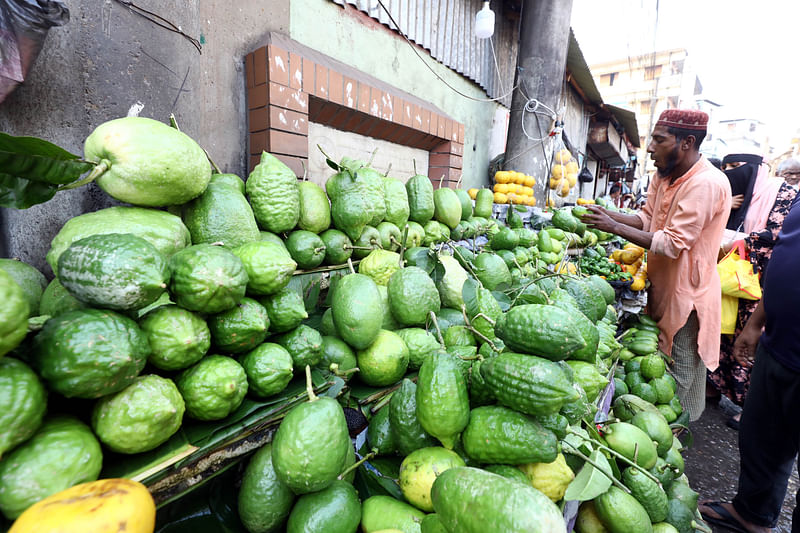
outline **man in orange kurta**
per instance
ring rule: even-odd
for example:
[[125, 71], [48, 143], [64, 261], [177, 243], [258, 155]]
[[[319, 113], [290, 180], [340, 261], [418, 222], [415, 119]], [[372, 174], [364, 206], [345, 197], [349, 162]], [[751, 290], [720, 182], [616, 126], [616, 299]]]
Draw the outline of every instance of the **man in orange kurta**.
[[652, 133], [652, 140], [647, 149], [658, 172], [649, 188], [647, 202], [643, 210], [635, 215], [610, 212], [596, 206], [589, 206], [591, 213], [583, 217], [583, 221], [599, 229], [617, 234], [634, 243], [648, 249], [648, 275], [651, 282], [648, 304], [649, 315], [658, 322], [661, 331], [659, 348], [674, 359], [673, 372], [678, 383], [678, 396], [693, 421], [699, 418], [705, 406], [705, 369], [715, 370], [719, 359], [721, 293], [716, 264], [723, 233], [731, 206], [730, 186], [724, 174], [697, 151], [706, 133], [708, 116], [701, 111], [672, 109], [663, 112]]

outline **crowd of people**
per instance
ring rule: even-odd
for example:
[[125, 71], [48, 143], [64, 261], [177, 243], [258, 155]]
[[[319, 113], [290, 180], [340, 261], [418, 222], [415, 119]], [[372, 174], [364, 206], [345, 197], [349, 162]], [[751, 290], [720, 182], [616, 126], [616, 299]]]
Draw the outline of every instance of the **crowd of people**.
[[[582, 220], [590, 226], [616, 234], [648, 250], [649, 299], [648, 314], [658, 321], [661, 332], [659, 347], [675, 361], [671, 369], [678, 385], [678, 395], [694, 422], [701, 416], [707, 403], [724, 396], [743, 408], [740, 414], [730, 418], [727, 425], [739, 431], [740, 473], [736, 495], [731, 502], [702, 502], [700, 510], [707, 521], [734, 531], [753, 532], [770, 531], [776, 526], [800, 444], [800, 362], [800, 304], [800, 288], [790, 276], [800, 267], [800, 209], [797, 205], [800, 161], [797, 157], [786, 159], [774, 171], [761, 156], [750, 154], [729, 154], [720, 161], [712, 161], [699, 153], [709, 118], [702, 111], [671, 109], [660, 114], [647, 149], [657, 171], [649, 187], [645, 205], [634, 215], [592, 206]], [[734, 335], [721, 335], [721, 290], [717, 264], [732, 248], [738, 247], [743, 240], [746, 258], [760, 279], [763, 295], [759, 300], [740, 300]], [[620, 208], [627, 200], [618, 183], [610, 190], [609, 201]], [[793, 513], [794, 530], [800, 530], [800, 504]]]

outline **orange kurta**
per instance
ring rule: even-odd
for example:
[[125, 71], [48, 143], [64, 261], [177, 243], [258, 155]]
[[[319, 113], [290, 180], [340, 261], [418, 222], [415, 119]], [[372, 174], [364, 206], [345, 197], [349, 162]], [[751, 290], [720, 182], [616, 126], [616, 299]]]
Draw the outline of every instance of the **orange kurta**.
[[686, 322], [692, 310], [696, 310], [699, 322], [698, 353], [707, 368], [713, 371], [718, 366], [721, 323], [721, 297], [720, 282], [716, 267], [720, 244], [731, 206], [730, 184], [724, 174], [709, 163], [705, 157], [701, 157], [687, 172], [672, 183], [657, 176], [650, 184], [646, 205], [638, 215], [643, 223], [643, 230], [654, 233], [648, 256], [648, 276], [651, 282], [648, 303], [649, 315], [657, 321], [661, 330], [659, 346], [667, 354], [671, 353], [673, 337]]

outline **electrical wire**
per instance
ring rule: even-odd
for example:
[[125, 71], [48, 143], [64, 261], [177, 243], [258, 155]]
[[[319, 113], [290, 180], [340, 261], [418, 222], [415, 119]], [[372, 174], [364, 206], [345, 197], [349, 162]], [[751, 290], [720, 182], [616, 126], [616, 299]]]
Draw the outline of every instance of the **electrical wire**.
[[399, 25], [395, 20], [391, 13], [381, 0], [377, 0], [377, 2], [387, 15], [396, 28], [398, 33], [402, 36], [423, 64], [443, 83], [452, 90], [463, 97], [478, 102], [496, 102], [504, 99], [513, 94], [513, 92], [518, 86], [518, 84], [508, 92], [500, 96], [493, 98], [477, 98], [464, 93], [451, 85], [430, 66], [424, 59], [415, 46], [401, 29]]

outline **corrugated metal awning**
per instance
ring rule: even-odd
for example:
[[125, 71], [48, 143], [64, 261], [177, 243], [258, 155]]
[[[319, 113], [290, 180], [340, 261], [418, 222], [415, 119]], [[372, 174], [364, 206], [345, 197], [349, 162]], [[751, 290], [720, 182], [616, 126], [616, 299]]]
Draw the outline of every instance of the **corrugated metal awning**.
[[[519, 22], [504, 15], [503, 2], [496, 0], [490, 3], [495, 13], [495, 31], [491, 44], [489, 39], [480, 40], [474, 34], [475, 16], [483, 5], [483, 0], [381, 0], [385, 10], [377, 0], [330, 0], [336, 4], [353, 6], [394, 31], [399, 31], [391, 19], [399, 25], [399, 30], [412, 42], [429, 51], [433, 58], [477, 84], [492, 98], [502, 97], [513, 85], [518, 52]], [[498, 101], [509, 108], [511, 103], [511, 94]], [[491, 52], [493, 42], [495, 55]]]

